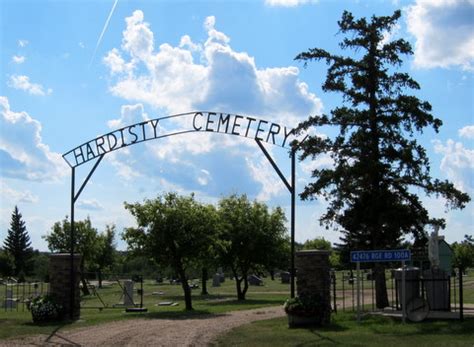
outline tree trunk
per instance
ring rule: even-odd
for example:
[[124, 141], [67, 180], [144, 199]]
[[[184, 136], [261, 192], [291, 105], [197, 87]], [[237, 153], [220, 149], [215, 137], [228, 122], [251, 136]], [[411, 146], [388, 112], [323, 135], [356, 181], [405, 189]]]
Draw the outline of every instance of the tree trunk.
[[179, 277], [180, 279], [184, 294], [185, 298], [185, 309], [188, 310], [193, 310], [192, 304], [191, 291], [190, 287], [189, 287], [185, 272], [181, 265], [179, 265], [178, 272]]
[[102, 286], [102, 272], [99, 268], [98, 275], [98, 288], [100, 288], [101, 290]]
[[241, 288], [241, 284], [244, 279], [245, 276], [242, 276], [240, 279], [235, 268], [233, 267], [231, 267], [232, 272], [234, 276], [236, 284], [237, 295], [237, 299], [240, 300], [245, 300], [245, 295], [246, 289], [244, 293]]
[[207, 287], [208, 273], [207, 268], [202, 268], [202, 284], [201, 295], [208, 295]]
[[388, 306], [389, 306], [389, 304], [386, 284], [385, 269], [380, 265], [376, 265], [374, 269], [375, 280], [376, 298], [376, 306], [378, 309], [382, 309]]
[[240, 300], [245, 300], [246, 293], [248, 289], [249, 286], [248, 281], [247, 275], [246, 273], [243, 277], [244, 285], [244, 287], [242, 291], [242, 299]]
[[274, 270], [270, 270], [269, 273], [271, 277], [271, 280], [274, 281], [275, 280], [274, 275], [275, 277], [275, 274]]
[[85, 272], [84, 270], [85, 266], [83, 258], [84, 260], [83, 256], [81, 259], [80, 268], [80, 278], [82, 285], [82, 292], [84, 296], [86, 296], [90, 295], [90, 292], [88, 287], [87, 282], [85, 278]]

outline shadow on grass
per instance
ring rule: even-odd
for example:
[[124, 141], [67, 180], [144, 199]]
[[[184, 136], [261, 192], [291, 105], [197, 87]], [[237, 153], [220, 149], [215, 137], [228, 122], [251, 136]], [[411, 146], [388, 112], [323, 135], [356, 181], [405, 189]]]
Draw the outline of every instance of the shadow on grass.
[[428, 320], [423, 322], [415, 323], [410, 323], [417, 331], [405, 333], [405, 335], [424, 335], [428, 334], [437, 335], [474, 335], [474, 318], [465, 318], [463, 322], [456, 320], [442, 320]]

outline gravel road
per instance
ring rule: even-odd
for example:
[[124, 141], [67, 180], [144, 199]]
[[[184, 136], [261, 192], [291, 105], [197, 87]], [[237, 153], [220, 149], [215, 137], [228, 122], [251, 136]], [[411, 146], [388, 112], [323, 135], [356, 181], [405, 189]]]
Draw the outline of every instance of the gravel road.
[[286, 315], [282, 306], [249, 310], [229, 312], [221, 315], [209, 315], [193, 317], [185, 319], [141, 319], [125, 320], [72, 330], [57, 331], [52, 336], [40, 335], [26, 337], [22, 339], [17, 339], [0, 341], [0, 346], [181, 346], [207, 346], [219, 335], [224, 333], [235, 327], [255, 321], [270, 319]]

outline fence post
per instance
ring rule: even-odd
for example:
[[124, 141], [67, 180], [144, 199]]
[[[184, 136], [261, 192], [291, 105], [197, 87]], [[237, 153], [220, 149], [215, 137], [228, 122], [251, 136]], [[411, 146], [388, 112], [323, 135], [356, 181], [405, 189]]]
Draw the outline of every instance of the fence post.
[[463, 311], [463, 273], [462, 269], [459, 269], [459, 300], [460, 316], [460, 320], [462, 321], [464, 320]]
[[337, 313], [336, 293], [336, 272], [334, 271], [332, 272], [333, 278], [333, 300], [334, 312]]

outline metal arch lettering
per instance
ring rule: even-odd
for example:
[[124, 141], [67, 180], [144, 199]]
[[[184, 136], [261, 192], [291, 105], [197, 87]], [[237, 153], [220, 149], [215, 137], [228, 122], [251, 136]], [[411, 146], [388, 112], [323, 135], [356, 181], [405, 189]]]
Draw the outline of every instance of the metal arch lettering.
[[250, 138], [288, 149], [291, 142], [295, 137], [293, 129], [273, 122], [248, 116], [228, 113], [201, 111], [197, 111], [167, 116], [149, 120], [126, 126], [102, 135], [78, 146], [63, 154], [64, 159], [70, 167], [74, 168], [110, 152], [136, 144], [155, 139], [194, 132], [213, 132]]

